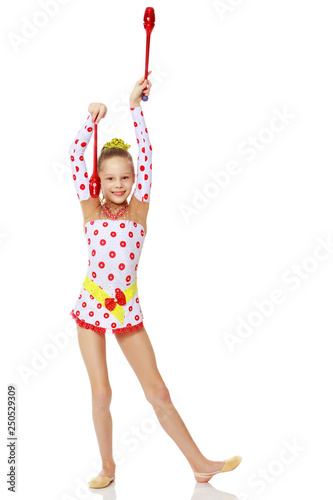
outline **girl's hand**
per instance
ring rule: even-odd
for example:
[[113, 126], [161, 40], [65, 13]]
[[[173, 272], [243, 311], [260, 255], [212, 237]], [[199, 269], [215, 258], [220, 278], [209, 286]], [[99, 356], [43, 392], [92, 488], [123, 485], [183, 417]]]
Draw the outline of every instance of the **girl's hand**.
[[94, 121], [97, 125], [101, 119], [106, 116], [107, 111], [107, 107], [102, 103], [91, 103], [88, 108], [88, 110], [91, 115], [93, 121], [93, 123]]
[[[142, 99], [142, 93], [147, 96], [149, 95], [151, 86], [152, 84], [149, 80], [145, 80], [144, 75], [143, 77], [139, 79], [136, 83], [132, 92], [130, 96], [129, 103], [130, 101], [130, 107], [137, 107], [139, 106]], [[144, 87], [149, 87], [144, 92], [143, 91]], [[148, 76], [152, 71], [152, 70], [148, 72]]]

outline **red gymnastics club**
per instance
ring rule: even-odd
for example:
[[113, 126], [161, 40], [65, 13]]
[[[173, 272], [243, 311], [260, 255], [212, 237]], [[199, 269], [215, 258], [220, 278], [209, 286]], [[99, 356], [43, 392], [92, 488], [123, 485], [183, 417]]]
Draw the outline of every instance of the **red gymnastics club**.
[[89, 183], [90, 194], [92, 198], [96, 198], [99, 196], [101, 184], [100, 178], [97, 172], [97, 125], [98, 124], [94, 123], [94, 143], [93, 164], [93, 172], [90, 178]]
[[[152, 7], [148, 7], [145, 9], [144, 18], [144, 27], [146, 31], [147, 36], [146, 41], [146, 49], [145, 72], [145, 79], [147, 79], [148, 73], [149, 52], [150, 46], [150, 36], [153, 29], [155, 25], [155, 15], [154, 8]], [[142, 96], [142, 100], [147, 102], [148, 98], [149, 97], [143, 94]], [[147, 86], [144, 90], [148, 90]]]

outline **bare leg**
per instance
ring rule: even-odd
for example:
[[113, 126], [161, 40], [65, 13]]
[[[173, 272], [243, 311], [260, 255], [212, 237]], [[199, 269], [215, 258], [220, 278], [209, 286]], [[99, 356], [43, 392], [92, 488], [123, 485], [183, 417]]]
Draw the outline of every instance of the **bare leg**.
[[[218, 462], [208, 460], [201, 452], [197, 446], [171, 400], [169, 392], [165, 384], [157, 367], [155, 355], [150, 340], [144, 327], [139, 330], [120, 334], [115, 334], [118, 342], [125, 356], [132, 367], [140, 382], [147, 399], [152, 405], [159, 421], [161, 425], [166, 432], [171, 437], [187, 459], [191, 467], [194, 472], [210, 472], [218, 470], [224, 465], [224, 461]], [[212, 476], [205, 478], [195, 477], [198, 482], [207, 482]]]
[[104, 476], [113, 477], [115, 474], [115, 464], [112, 452], [112, 420], [109, 407], [110, 407], [112, 393], [109, 381], [106, 360], [106, 342], [105, 335], [83, 328], [77, 325], [79, 345], [88, 374], [91, 386], [92, 404], [92, 415], [102, 461], [102, 469], [99, 476]]

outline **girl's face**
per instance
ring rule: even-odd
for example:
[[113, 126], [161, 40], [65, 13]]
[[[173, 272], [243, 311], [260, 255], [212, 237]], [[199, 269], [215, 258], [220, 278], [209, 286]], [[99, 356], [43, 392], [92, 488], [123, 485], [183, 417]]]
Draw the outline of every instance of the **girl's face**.
[[119, 157], [112, 157], [104, 160], [102, 166], [100, 174], [101, 186], [106, 201], [118, 204], [122, 204], [127, 198], [130, 195], [135, 178], [131, 164], [125, 158]]

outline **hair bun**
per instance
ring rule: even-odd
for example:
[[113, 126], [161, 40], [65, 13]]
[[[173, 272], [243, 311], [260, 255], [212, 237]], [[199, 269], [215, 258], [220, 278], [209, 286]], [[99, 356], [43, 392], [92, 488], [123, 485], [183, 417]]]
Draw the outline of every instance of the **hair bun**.
[[112, 140], [108, 142], [103, 146], [102, 151], [109, 148], [119, 148], [128, 150], [131, 146], [125, 143], [122, 139], [114, 138]]

